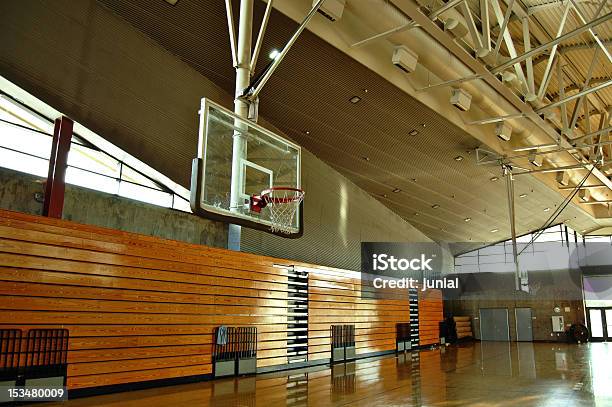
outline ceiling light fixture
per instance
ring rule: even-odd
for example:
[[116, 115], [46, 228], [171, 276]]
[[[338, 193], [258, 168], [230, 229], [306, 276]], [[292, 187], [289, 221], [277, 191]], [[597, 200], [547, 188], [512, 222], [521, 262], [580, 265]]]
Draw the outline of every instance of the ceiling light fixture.
[[498, 232], [498, 229], [493, 229], [492, 228], [491, 233], [495, 233]]
[[361, 101], [361, 97], [357, 96], [354, 96], [349, 99], [349, 100], [351, 103], [356, 104], [360, 102]]
[[433, 209], [437, 209], [441, 206], [439, 204], [435, 204], [433, 205], [432, 206]]
[[366, 161], [370, 161], [370, 158], [366, 156], [362, 156], [361, 158]]
[[492, 178], [491, 176], [490, 181], [494, 182], [499, 180], [499, 178], [495, 176], [493, 177]]
[[413, 129], [414, 130], [409, 131], [409, 133], [407, 133], [411, 136], [413, 136], [413, 137], [418, 135], [419, 133], [418, 131]]
[[388, 195], [386, 194], [382, 194], [383, 199], [384, 198], [388, 198]]
[[551, 210], [549, 209], [551, 208], [547, 207], [545, 209], [544, 207], [544, 212], [547, 212]]
[[397, 193], [401, 192], [401, 189], [397, 188], [395, 188], [391, 191], [394, 193]]
[[168, 3], [173, 6], [177, 4], [178, 2], [178, 0], [164, 0]]
[[273, 60], [274, 60], [279, 57], [280, 53], [277, 49], [273, 49], [269, 54], [269, 58]]
[[472, 220], [470, 219], [472, 218], [468, 217], [463, 220], [466, 222], [468, 222]]
[[518, 196], [521, 198], [523, 198], [527, 197], [527, 194], [525, 193], [521, 194]]
[[455, 159], [453, 160], [458, 161], [462, 161], [463, 159], [464, 158], [460, 155], [457, 156], [453, 158]]

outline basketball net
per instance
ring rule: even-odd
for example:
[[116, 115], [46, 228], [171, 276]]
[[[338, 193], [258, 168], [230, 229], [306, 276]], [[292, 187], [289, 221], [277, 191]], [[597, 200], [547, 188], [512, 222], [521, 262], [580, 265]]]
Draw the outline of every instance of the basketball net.
[[281, 189], [271, 191], [266, 194], [261, 196], [261, 198], [269, 209], [270, 215], [271, 228], [272, 232], [280, 232], [286, 234], [290, 234], [294, 231], [293, 224], [294, 218], [297, 210], [304, 198], [304, 191], [288, 189]]

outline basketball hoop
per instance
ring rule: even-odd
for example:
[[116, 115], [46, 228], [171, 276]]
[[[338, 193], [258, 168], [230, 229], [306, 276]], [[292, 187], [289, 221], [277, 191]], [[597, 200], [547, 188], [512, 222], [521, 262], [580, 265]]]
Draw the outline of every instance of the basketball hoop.
[[302, 189], [290, 187], [271, 187], [271, 188], [263, 190], [259, 196], [255, 195], [251, 197], [250, 207], [252, 211], [259, 213], [263, 208], [268, 207], [270, 215], [271, 228], [272, 232], [280, 232], [286, 234], [292, 233], [293, 220], [298, 208], [303, 200], [305, 192]]

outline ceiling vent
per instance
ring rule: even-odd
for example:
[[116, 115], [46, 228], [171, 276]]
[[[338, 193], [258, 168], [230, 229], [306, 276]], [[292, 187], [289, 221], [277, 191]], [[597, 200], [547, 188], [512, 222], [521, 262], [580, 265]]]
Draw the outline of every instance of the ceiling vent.
[[495, 128], [496, 136], [499, 138], [504, 141], [508, 141], [511, 139], [512, 127], [507, 124], [504, 122], [500, 122], [496, 124], [496, 130]]
[[[333, 22], [340, 19], [342, 16], [345, 5], [346, 0], [325, 0], [318, 10], [318, 12], [324, 16], [329, 20]], [[313, 7], [319, 0], [313, 0]]]
[[543, 157], [542, 155], [538, 155], [534, 153], [531, 153], [528, 158], [529, 162], [533, 165], [537, 167], [541, 167], [543, 163]]
[[471, 94], [466, 91], [462, 89], [453, 89], [450, 100], [450, 103], [460, 110], [464, 111], [468, 111], [470, 107], [472, 98]]
[[416, 68], [418, 59], [418, 55], [416, 53], [404, 46], [395, 47], [392, 58], [392, 63], [397, 67], [403, 71], [407, 73], [412, 73]]
[[569, 177], [568, 173], [564, 171], [565, 172], [558, 172], [556, 175], [556, 180], [560, 185], [564, 186], [568, 186], [569, 184]]

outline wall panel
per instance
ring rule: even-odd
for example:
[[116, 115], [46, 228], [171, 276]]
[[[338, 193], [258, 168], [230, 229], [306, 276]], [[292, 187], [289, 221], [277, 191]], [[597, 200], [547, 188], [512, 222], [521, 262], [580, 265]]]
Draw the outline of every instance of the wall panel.
[[[26, 329], [61, 326], [70, 330], [68, 385], [71, 389], [211, 373], [213, 330], [218, 325], [253, 325], [258, 327], [258, 367], [287, 364], [288, 282], [287, 271], [274, 265], [295, 266], [309, 270], [309, 360], [329, 358], [331, 324], [356, 324], [357, 354], [391, 350], [395, 349], [395, 323], [409, 321], [408, 297], [406, 290], [387, 290], [381, 299], [362, 299], [359, 273], [300, 263], [197, 245], [25, 214], [0, 210], [0, 327]], [[431, 310], [423, 313], [435, 318], [439, 309], [437, 300], [431, 300]]]

